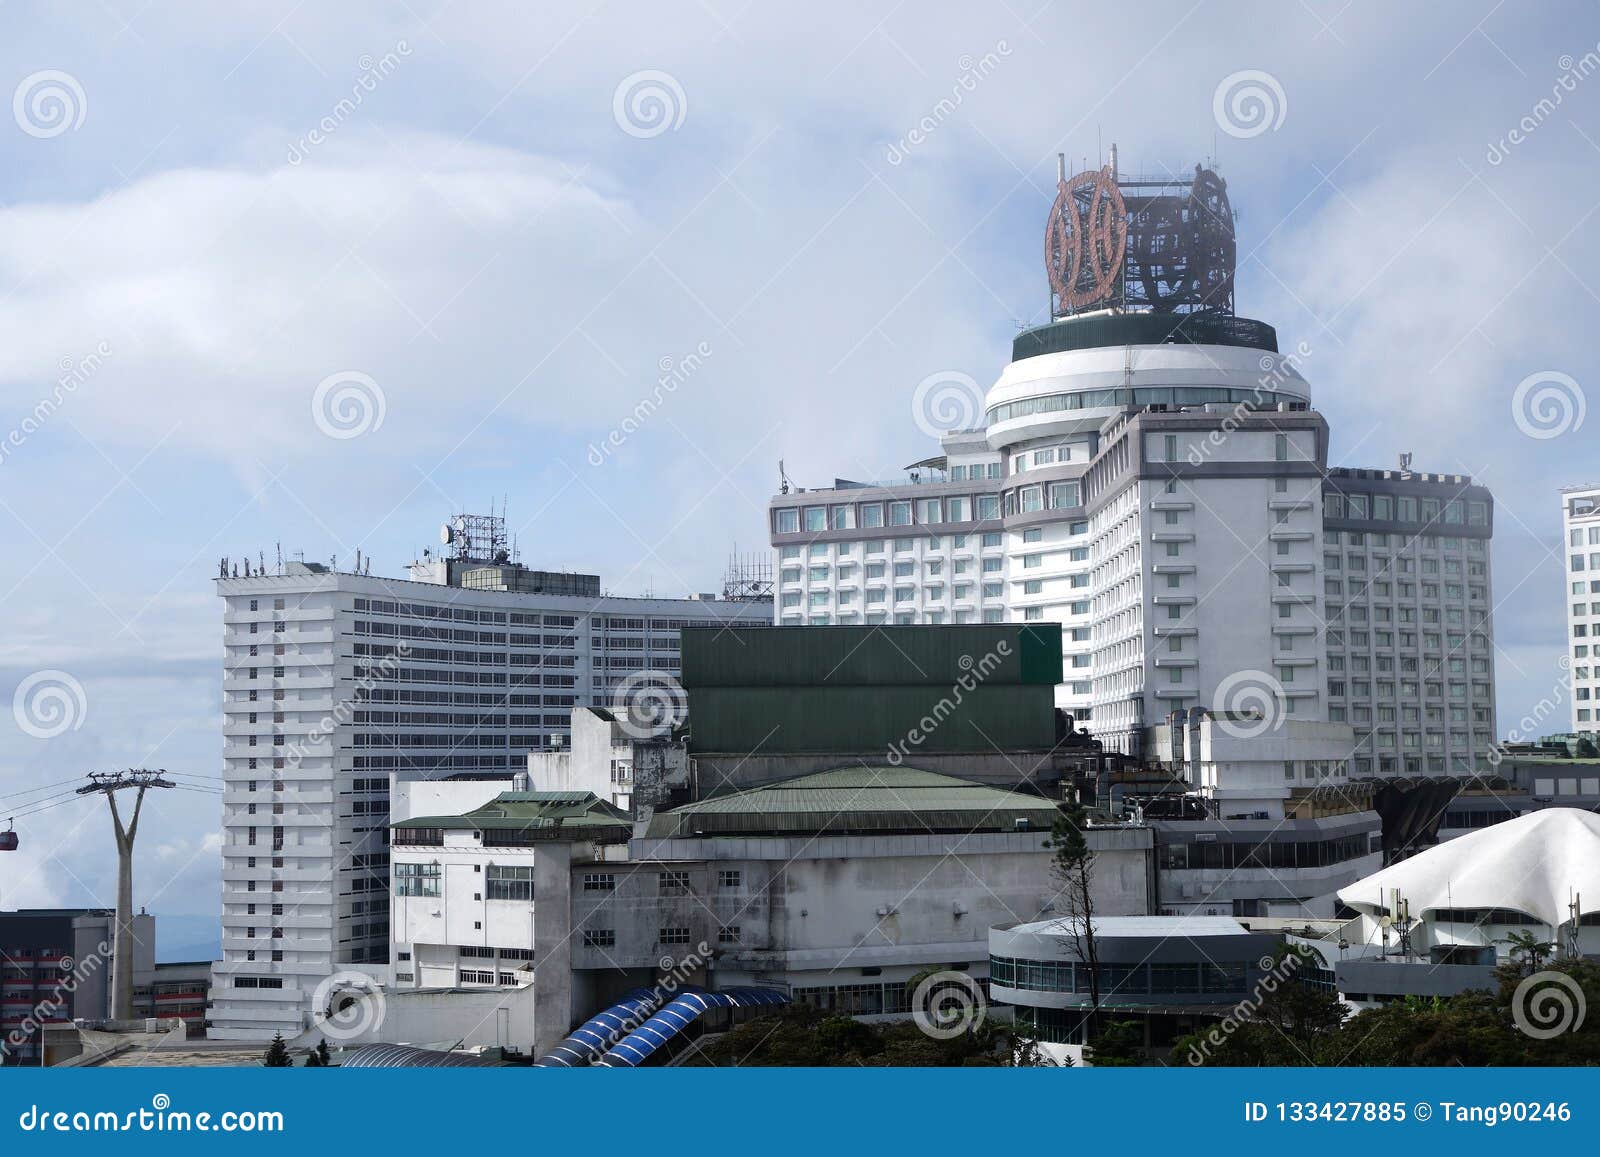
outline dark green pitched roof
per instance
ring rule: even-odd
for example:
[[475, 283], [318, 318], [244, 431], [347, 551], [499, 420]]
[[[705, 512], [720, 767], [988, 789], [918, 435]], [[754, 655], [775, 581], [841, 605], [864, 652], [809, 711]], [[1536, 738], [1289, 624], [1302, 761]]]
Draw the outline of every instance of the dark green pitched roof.
[[1059, 810], [1048, 800], [936, 773], [909, 768], [856, 766], [815, 773], [775, 784], [708, 798], [652, 817], [647, 835], [662, 838], [725, 835], [858, 834], [877, 833], [937, 834], [1031, 830], [1048, 832]]
[[562, 833], [578, 836], [592, 836], [604, 833], [626, 833], [631, 830], [631, 822], [626, 812], [588, 792], [532, 791], [502, 793], [485, 805], [461, 815], [420, 817], [398, 822], [391, 826], [396, 829], [422, 829], [548, 832], [551, 838], [559, 838]]

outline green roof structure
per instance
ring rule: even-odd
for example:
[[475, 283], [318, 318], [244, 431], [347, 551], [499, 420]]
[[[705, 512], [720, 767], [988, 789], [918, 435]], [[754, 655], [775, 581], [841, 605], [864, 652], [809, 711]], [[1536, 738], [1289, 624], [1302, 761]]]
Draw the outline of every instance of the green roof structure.
[[653, 815], [646, 835], [655, 838], [691, 838], [699, 836], [750, 836], [908, 834], [916, 835], [988, 832], [1049, 831], [1059, 812], [1055, 804], [1045, 799], [922, 770], [888, 766], [855, 766], [811, 774], [778, 783], [713, 797]]
[[631, 834], [632, 824], [626, 812], [588, 792], [530, 791], [502, 793], [481, 807], [460, 815], [419, 817], [392, 824], [394, 831], [418, 831], [473, 830], [496, 833], [517, 832], [527, 839], [574, 839], [625, 840]]
[[750, 755], [827, 754], [849, 757], [878, 752], [867, 761], [919, 755], [1052, 750], [1058, 739], [1054, 691], [1063, 673], [1061, 631], [1054, 623], [1044, 626], [1025, 624], [923, 625], [682, 629], [682, 684], [687, 694], [689, 747], [695, 753], [730, 753]]

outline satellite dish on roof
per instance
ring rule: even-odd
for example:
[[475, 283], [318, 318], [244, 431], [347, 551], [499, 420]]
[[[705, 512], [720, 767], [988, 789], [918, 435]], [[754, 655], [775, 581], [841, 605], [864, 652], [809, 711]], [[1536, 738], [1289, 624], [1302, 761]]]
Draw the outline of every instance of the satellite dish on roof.
[[454, 540], [454, 530], [449, 523], [444, 523], [440, 529], [440, 540], [442, 544], [451, 544]]

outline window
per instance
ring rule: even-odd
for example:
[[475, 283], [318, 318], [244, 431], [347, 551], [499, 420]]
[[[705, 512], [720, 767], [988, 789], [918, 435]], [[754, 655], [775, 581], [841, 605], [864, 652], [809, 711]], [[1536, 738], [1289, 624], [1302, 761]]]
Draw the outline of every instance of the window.
[[590, 929], [583, 932], [582, 942], [585, 947], [601, 948], [614, 947], [616, 942], [615, 931], [611, 929]]
[[616, 874], [609, 873], [589, 873], [584, 875], [582, 881], [582, 890], [587, 891], [614, 892], [616, 887]]
[[487, 893], [488, 900], [532, 901], [534, 897], [533, 891], [534, 869], [530, 866], [509, 866], [491, 865], [486, 869]]
[[734, 890], [741, 888], [742, 878], [741, 870], [719, 869], [718, 874], [717, 885], [719, 889]]
[[658, 943], [662, 945], [686, 945], [690, 943], [690, 931], [688, 927], [674, 926], [660, 928], [658, 935]]
[[439, 863], [419, 864], [397, 863], [394, 867], [394, 888], [396, 897], [440, 897], [440, 881], [441, 869]]
[[682, 870], [668, 870], [660, 873], [659, 880], [659, 889], [662, 894], [687, 894], [690, 890], [690, 881], [689, 872]]

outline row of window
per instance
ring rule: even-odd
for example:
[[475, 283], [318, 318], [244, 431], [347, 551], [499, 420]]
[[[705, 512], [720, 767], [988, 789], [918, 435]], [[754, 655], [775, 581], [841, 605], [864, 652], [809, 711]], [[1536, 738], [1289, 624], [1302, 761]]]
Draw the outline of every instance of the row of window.
[[1488, 505], [1486, 501], [1393, 495], [1326, 492], [1324, 496], [1324, 517], [1331, 519], [1390, 521], [1415, 524], [1442, 521], [1447, 525], [1488, 526]]
[[[1100, 964], [1098, 969], [1100, 996], [1104, 998], [1243, 992], [1247, 967], [1243, 963], [1181, 962], [1138, 964]], [[1085, 993], [1090, 991], [1090, 968], [1083, 963], [1063, 960], [1032, 960], [1001, 957], [990, 957], [990, 985], [1026, 991]]]

